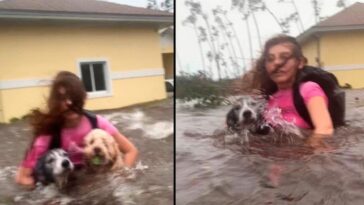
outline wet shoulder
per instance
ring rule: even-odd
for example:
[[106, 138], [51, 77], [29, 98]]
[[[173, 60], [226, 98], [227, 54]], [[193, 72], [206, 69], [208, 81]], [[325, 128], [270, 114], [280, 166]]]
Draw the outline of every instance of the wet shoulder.
[[51, 138], [50, 135], [39, 135], [35, 140], [33, 146], [41, 147], [46, 146], [48, 146]]
[[104, 117], [100, 115], [96, 115], [98, 127], [101, 129], [105, 130], [107, 132], [112, 135], [116, 134], [118, 131], [116, 127], [107, 119]]
[[318, 96], [326, 97], [326, 96], [323, 90], [318, 83], [312, 82], [313, 81], [309, 81], [302, 83], [300, 86], [300, 93], [304, 100], [305, 100], [306, 104], [307, 102], [311, 97]]
[[300, 85], [300, 91], [302, 95], [302, 92], [308, 92], [315, 89], [319, 89], [323, 90], [322, 89], [318, 83], [312, 81], [308, 81], [303, 83]]

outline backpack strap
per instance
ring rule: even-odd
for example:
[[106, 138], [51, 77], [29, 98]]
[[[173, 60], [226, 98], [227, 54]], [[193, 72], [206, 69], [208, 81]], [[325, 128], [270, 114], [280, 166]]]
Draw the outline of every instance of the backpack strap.
[[317, 83], [323, 90], [328, 99], [328, 108], [333, 124], [334, 128], [345, 124], [344, 120], [345, 112], [345, 92], [340, 89], [337, 78], [333, 74], [326, 71], [320, 68], [310, 66], [306, 66], [297, 73], [296, 79], [297, 79], [293, 87], [293, 98], [295, 107], [301, 117], [313, 128], [313, 124], [303, 98], [300, 93], [299, 90], [300, 85], [305, 82], [310, 81]]
[[[59, 148], [61, 147], [61, 130], [57, 130], [59, 131], [55, 131], [52, 137], [50, 144], [50, 149]], [[98, 124], [96, 115], [93, 113], [87, 110], [84, 110], [83, 112], [85, 116], [86, 116], [89, 121], [91, 125], [92, 129], [94, 129], [98, 128]]]
[[87, 117], [91, 124], [92, 128], [93, 129], [94, 129], [98, 128], [98, 124], [96, 115], [92, 112], [87, 110], [84, 110], [83, 112], [86, 117]]
[[58, 127], [54, 132], [50, 141], [49, 147], [49, 151], [51, 149], [57, 148], [60, 148], [61, 146], [61, 131]]

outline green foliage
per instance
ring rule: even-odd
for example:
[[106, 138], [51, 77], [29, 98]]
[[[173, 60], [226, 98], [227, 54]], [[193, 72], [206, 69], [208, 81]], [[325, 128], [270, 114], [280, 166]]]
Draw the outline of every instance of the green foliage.
[[351, 84], [347, 83], [343, 84], [345, 85], [340, 85], [341, 88], [346, 89], [352, 89], [352, 88]]
[[188, 101], [197, 100], [196, 107], [211, 107], [218, 106], [226, 102], [225, 97], [226, 89], [230, 82], [230, 80], [225, 80], [215, 81], [209, 77], [205, 72], [199, 71], [198, 73], [192, 74], [181, 72], [180, 75], [176, 76], [176, 98], [184, 101]]
[[20, 121], [20, 119], [15, 117], [14, 117], [10, 119], [10, 123], [14, 123]]

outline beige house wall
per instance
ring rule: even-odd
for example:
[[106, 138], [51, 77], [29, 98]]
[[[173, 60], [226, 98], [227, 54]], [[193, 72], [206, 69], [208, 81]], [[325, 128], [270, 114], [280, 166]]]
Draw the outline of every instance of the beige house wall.
[[[327, 32], [320, 34], [320, 59], [323, 68], [333, 73], [338, 78], [340, 85], [350, 84], [354, 88], [364, 88], [364, 52], [362, 51], [364, 47], [364, 30], [357, 30], [355, 31]], [[316, 65], [311, 63], [317, 56], [317, 48], [315, 48], [315, 40], [312, 39], [307, 41], [302, 45], [304, 53], [308, 58], [310, 65]]]
[[165, 98], [166, 94], [164, 86], [164, 71], [158, 32], [156, 28], [151, 26], [114, 23], [103, 24], [99, 23], [86, 23], [46, 22], [0, 22], [0, 107], [0, 122], [6, 122], [15, 117], [19, 118], [28, 113], [31, 108], [43, 106], [48, 93], [48, 85], [59, 70], [68, 70], [80, 76], [79, 63], [83, 61], [103, 61], [107, 63], [108, 80], [110, 84], [110, 91], [106, 97], [89, 97], [86, 108], [91, 110], [115, 108]]

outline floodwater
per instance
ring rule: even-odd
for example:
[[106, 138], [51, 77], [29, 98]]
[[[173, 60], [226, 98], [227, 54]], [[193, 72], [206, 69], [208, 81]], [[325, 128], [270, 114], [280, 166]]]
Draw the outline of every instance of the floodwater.
[[59, 204], [66, 205], [87, 204], [91, 205], [142, 204], [173, 204], [173, 154], [174, 150], [173, 123], [173, 116], [174, 102], [172, 97], [165, 100], [127, 108], [96, 112], [107, 118], [126, 136], [134, 143], [139, 150], [139, 159], [136, 168], [128, 171], [120, 170], [114, 173], [90, 174], [78, 173], [79, 178], [70, 185], [66, 190], [62, 191], [57, 190], [54, 186], [38, 186], [33, 190], [27, 190], [19, 186], [14, 183], [14, 178], [17, 167], [23, 156], [26, 147], [30, 138], [30, 130], [25, 121], [18, 122], [7, 125], [0, 125], [0, 205], [10, 205], [15, 204], [28, 205]]
[[337, 205], [350, 204], [364, 204], [364, 90], [351, 90], [346, 92], [346, 117], [348, 125], [336, 130], [332, 139], [326, 141], [326, 145], [332, 149], [321, 152], [316, 151], [304, 145], [303, 141], [296, 140], [292, 143], [265, 141], [252, 142], [248, 145], [242, 145], [238, 143], [226, 143], [216, 131], [224, 129], [225, 115], [231, 106], [223, 106], [212, 109], [194, 109], [183, 103], [176, 103], [176, 205], [183, 205], [223, 204], [238, 205], [246, 204], [251, 205], [274, 204], [280, 205], [289, 204], [323, 204]]

